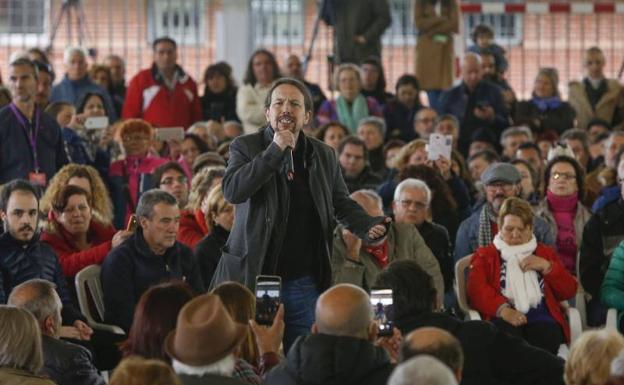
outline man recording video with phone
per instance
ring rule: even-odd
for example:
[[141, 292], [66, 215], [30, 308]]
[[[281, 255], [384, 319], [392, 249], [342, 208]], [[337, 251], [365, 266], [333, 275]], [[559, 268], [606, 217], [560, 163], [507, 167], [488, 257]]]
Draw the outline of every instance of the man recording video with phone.
[[374, 243], [383, 239], [389, 218], [368, 216], [360, 206], [349, 198], [335, 154], [331, 148], [319, 141], [301, 134], [301, 129], [312, 117], [312, 100], [305, 86], [295, 79], [283, 78], [273, 83], [265, 102], [265, 112], [269, 125], [259, 132], [237, 138], [231, 143], [229, 163], [223, 181], [224, 198], [236, 205], [234, 226], [225, 247], [211, 286], [230, 280], [242, 282], [249, 287], [253, 287], [256, 276], [261, 274], [278, 275], [282, 280], [282, 298], [285, 308], [286, 331], [284, 341], [286, 351], [298, 335], [307, 333], [314, 320], [314, 306], [319, 293], [331, 285], [330, 244], [336, 220], [367, 243]]

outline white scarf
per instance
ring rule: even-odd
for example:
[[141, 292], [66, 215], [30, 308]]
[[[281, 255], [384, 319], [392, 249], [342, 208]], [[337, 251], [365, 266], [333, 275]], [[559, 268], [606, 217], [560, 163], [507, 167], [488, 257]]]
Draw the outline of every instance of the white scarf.
[[511, 300], [516, 310], [526, 314], [530, 308], [536, 308], [541, 302], [543, 294], [539, 285], [537, 272], [532, 270], [525, 272], [520, 268], [520, 262], [525, 258], [533, 254], [537, 246], [536, 238], [534, 234], [529, 242], [524, 244], [511, 246], [501, 239], [499, 232], [494, 238], [493, 243], [496, 248], [501, 253], [502, 259], [506, 261], [506, 287], [503, 291], [503, 295]]

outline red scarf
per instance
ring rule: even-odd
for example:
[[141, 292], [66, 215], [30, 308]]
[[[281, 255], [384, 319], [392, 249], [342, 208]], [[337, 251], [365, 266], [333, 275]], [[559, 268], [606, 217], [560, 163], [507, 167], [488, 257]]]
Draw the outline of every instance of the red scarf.
[[388, 244], [387, 239], [380, 245], [376, 246], [365, 246], [366, 251], [374, 256], [376, 261], [381, 268], [385, 268], [389, 264], [388, 249]]
[[209, 230], [207, 226], [206, 221], [205, 214], [199, 209], [195, 211], [194, 216], [196, 222], [200, 228], [203, 234], [205, 235], [209, 233]]

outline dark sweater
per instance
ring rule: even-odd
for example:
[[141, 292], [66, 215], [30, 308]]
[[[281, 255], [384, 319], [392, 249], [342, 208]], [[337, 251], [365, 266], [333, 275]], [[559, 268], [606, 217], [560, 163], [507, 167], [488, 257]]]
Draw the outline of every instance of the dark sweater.
[[294, 170], [294, 178], [289, 184], [289, 208], [286, 232], [277, 262], [277, 273], [285, 282], [306, 276], [311, 276], [319, 264], [319, 250], [321, 246], [320, 220], [314, 204], [309, 185], [308, 170], [304, 165], [304, 155], [305, 149], [302, 144], [302, 135], [300, 135], [298, 150], [293, 152]]
[[[34, 157], [29, 141], [30, 132], [27, 134], [24, 128], [19, 122], [9, 106], [0, 109], [0, 185], [17, 178], [28, 179], [29, 172], [34, 171]], [[37, 135], [37, 154], [40, 171], [45, 173], [48, 182], [60, 168], [67, 163], [67, 158], [61, 129], [55, 120], [46, 113], [41, 112], [40, 116], [39, 129]], [[28, 127], [29, 131], [34, 127]]]
[[444, 287], [447, 292], [453, 290], [454, 263], [451, 244], [448, 232], [444, 227], [438, 224], [426, 221], [419, 226], [417, 228], [425, 242], [438, 261], [444, 280]]
[[207, 285], [211, 282], [213, 276], [222, 254], [222, 249], [226, 242], [230, 232], [218, 225], [215, 225], [211, 232], [200, 241], [195, 247], [194, 254], [200, 268], [203, 282]]

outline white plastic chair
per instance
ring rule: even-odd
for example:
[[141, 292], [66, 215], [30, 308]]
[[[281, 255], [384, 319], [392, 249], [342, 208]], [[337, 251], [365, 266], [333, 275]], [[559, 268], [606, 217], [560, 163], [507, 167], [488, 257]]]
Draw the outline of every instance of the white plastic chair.
[[104, 312], [103, 293], [100, 278], [101, 267], [98, 265], [90, 265], [81, 270], [75, 277], [75, 282], [80, 310], [84, 314], [87, 319], [89, 326], [95, 329], [110, 332], [116, 334], [125, 335], [125, 332], [120, 327], [113, 325], [105, 324], [99, 321], [104, 320]]
[[606, 322], [605, 328], [610, 329], [617, 330], [618, 328], [618, 314], [617, 309], [613, 308], [609, 308], [607, 313]]

